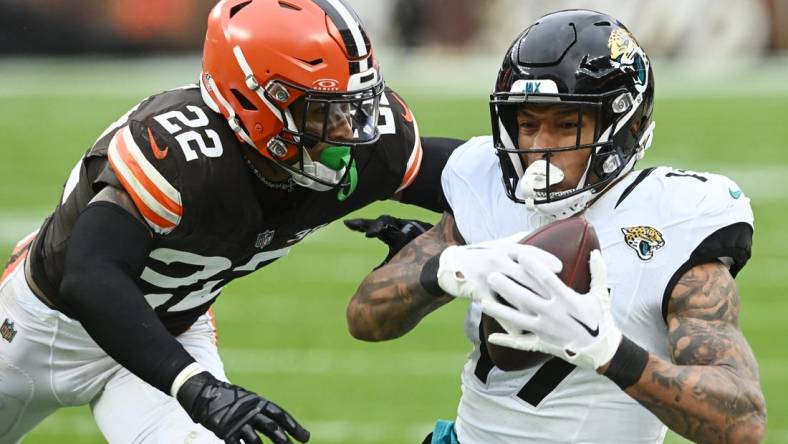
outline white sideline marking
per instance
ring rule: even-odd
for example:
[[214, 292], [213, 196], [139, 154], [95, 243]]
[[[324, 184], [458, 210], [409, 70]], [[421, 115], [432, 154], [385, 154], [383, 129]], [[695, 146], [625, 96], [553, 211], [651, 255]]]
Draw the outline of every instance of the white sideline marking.
[[[379, 351], [315, 349], [263, 349], [222, 347], [220, 344], [219, 351], [226, 368], [235, 373], [256, 374], [284, 373], [310, 375], [341, 374], [359, 376], [371, 375], [388, 376], [392, 375], [411, 376], [438, 376], [455, 377], [459, 382], [460, 373], [467, 355], [464, 351]], [[379, 359], [396, 360], [396, 366], [381, 365]], [[218, 331], [221, 335], [221, 324]]]
[[[434, 427], [434, 422], [412, 423], [406, 424], [391, 422], [354, 422], [331, 420], [312, 420], [298, 417], [298, 421], [308, 428], [315, 442], [345, 443], [356, 442], [370, 443], [385, 442], [391, 442], [393, 437], [401, 438], [405, 442], [420, 442]], [[99, 431], [88, 410], [84, 409], [82, 415], [65, 417], [56, 415], [48, 418], [35, 430], [35, 435], [44, 436], [60, 436], [64, 435], [79, 436], [84, 438], [101, 436]]]
[[[4, 245], [13, 246], [27, 234], [31, 232], [40, 226], [45, 216], [37, 216], [30, 213], [15, 213], [12, 211], [0, 209], [0, 245]], [[46, 214], [46, 211], [37, 211], [36, 214]], [[0, 262], [4, 262], [6, 258], [0, 258]]]

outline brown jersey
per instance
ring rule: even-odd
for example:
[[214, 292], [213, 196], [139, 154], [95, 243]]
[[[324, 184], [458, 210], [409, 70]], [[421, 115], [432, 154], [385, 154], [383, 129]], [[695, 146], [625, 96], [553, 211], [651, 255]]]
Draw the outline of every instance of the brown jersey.
[[162, 93], [144, 100], [111, 126], [90, 149], [71, 174], [56, 210], [45, 221], [31, 248], [30, 260], [32, 278], [50, 300], [58, 307], [58, 288], [62, 278], [64, 260], [71, 231], [79, 214], [104, 185], [121, 187], [129, 194], [154, 236], [154, 246], [137, 283], [148, 301], [171, 334], [178, 334], [186, 330], [213, 302], [227, 283], [267, 265], [286, 255], [291, 248], [311, 233], [333, 221], [374, 201], [387, 199], [412, 182], [418, 172], [421, 161], [421, 146], [416, 123], [403, 101], [388, 88], [383, 96], [380, 126], [381, 136], [375, 144], [352, 148], [359, 175], [357, 189], [344, 201], [337, 200], [336, 191], [319, 192], [296, 186], [290, 190], [275, 189], [261, 183], [249, 167], [241, 151], [251, 148], [239, 142], [223, 117], [210, 109], [202, 100], [199, 88], [195, 85]]

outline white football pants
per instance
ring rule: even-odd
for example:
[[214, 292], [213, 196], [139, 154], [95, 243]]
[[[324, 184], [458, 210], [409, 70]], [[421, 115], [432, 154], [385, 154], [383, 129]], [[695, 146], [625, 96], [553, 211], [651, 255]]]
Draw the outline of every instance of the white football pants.
[[[15, 444], [45, 418], [61, 407], [90, 404], [95, 421], [109, 443], [222, 443], [212, 432], [193, 422], [175, 399], [163, 393], [135, 376], [112, 359], [93, 341], [79, 323], [44, 305], [29, 289], [24, 276], [24, 266], [18, 266], [0, 285], [0, 323], [5, 324], [5, 333], [0, 340], [0, 444]], [[190, 329], [177, 338], [190, 354], [217, 378], [227, 381], [215, 341], [215, 332], [209, 315], [203, 315]]]

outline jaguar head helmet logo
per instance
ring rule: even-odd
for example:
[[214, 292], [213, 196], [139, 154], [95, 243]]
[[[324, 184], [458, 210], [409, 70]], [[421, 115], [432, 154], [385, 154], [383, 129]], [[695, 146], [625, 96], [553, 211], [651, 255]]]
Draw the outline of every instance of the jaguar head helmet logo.
[[649, 80], [648, 77], [649, 63], [648, 59], [636, 40], [628, 31], [622, 28], [614, 28], [608, 39], [608, 47], [610, 50], [610, 58], [615, 66], [626, 72], [634, 72], [637, 74], [635, 80], [635, 85], [638, 90], [642, 92], [645, 88]]
[[638, 47], [637, 43], [631, 35], [626, 31], [620, 28], [612, 30], [608, 40], [608, 47], [611, 52], [611, 59], [624, 63], [631, 62], [634, 53]]

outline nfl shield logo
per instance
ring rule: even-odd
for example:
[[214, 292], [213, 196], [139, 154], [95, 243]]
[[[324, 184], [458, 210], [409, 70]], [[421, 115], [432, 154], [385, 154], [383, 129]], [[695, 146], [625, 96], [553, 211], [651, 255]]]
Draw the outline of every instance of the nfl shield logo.
[[0, 327], [0, 336], [8, 342], [12, 342], [17, 332], [14, 328], [14, 323], [7, 318]]
[[255, 248], [262, 249], [269, 245], [273, 239], [276, 230], [266, 230], [265, 232], [258, 234], [255, 244]]

